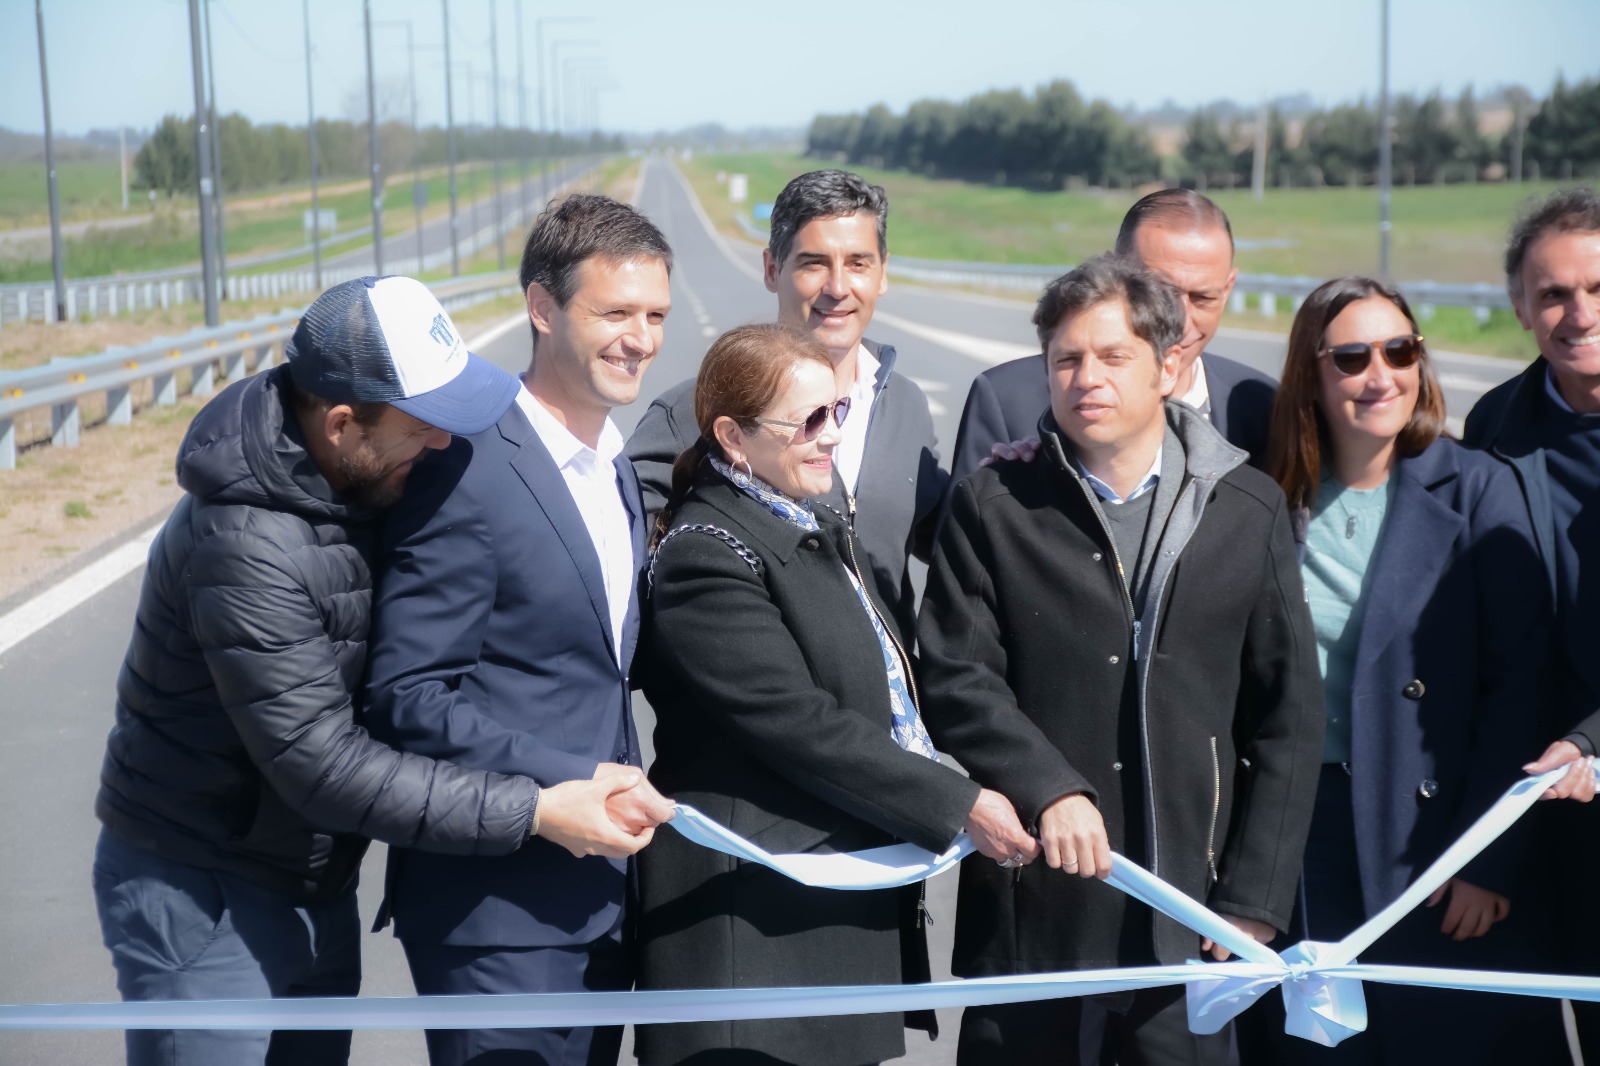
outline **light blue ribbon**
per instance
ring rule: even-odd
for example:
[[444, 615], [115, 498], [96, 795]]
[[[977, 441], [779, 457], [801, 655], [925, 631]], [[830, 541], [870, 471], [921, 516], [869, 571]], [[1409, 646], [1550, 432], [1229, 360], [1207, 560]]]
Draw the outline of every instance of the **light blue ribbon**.
[[[1565, 773], [1565, 767], [1517, 783], [1393, 903], [1336, 944], [1302, 942], [1278, 956], [1220, 916], [1118, 854], [1106, 882], [1230, 949], [1239, 961], [1021, 975], [907, 985], [561, 993], [512, 995], [145, 1002], [0, 1006], [0, 1029], [395, 1029], [534, 1028], [830, 1016], [1027, 1002], [1184, 984], [1192, 1031], [1215, 1033], [1268, 990], [1281, 988], [1287, 1011], [1286, 1032], [1329, 1046], [1367, 1028], [1363, 981], [1600, 1002], [1600, 978], [1361, 964], [1356, 957], [1493, 841]], [[910, 884], [950, 869], [975, 850], [965, 834], [940, 855], [905, 843], [851, 854], [772, 855], [689, 807], [681, 804], [671, 824], [687, 838], [707, 847], [771, 868], [810, 886], [846, 890], [884, 889]]]

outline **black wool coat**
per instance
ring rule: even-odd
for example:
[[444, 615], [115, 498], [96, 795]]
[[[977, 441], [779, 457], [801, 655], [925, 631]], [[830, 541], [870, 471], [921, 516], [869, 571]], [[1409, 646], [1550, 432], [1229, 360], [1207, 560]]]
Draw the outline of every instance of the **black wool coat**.
[[[904, 840], [935, 851], [947, 848], [964, 824], [980, 788], [953, 769], [900, 749], [889, 732], [892, 722], [883, 651], [845, 569], [860, 552], [843, 520], [819, 505], [817, 533], [786, 523], [708, 468], [674, 518], [672, 527], [698, 526], [664, 540], [655, 555], [643, 645], [643, 689], [658, 717], [652, 778], [657, 787], [774, 853], [854, 851]], [[766, 868], [711, 851], [663, 829], [639, 856], [642, 904], [638, 931], [640, 988], [796, 986], [928, 980], [926, 945], [918, 917], [919, 890], [839, 891], [803, 887]], [[743, 1048], [807, 1066], [878, 1062], [904, 1054], [903, 1015], [875, 1014], [846, 1017], [644, 1026], [637, 1040], [642, 1063], [659, 1066], [710, 1048]], [[866, 578], [881, 616], [889, 613]]]
[[[1320, 672], [1285, 499], [1276, 485], [1253, 468], [1196, 411], [1172, 402], [1166, 412], [1187, 453], [1183, 489], [1161, 538], [1136, 657], [1133, 618], [1107, 532], [1047, 415], [1039, 459], [983, 468], [958, 483], [930, 572], [919, 629], [926, 722], [935, 741], [984, 785], [1009, 797], [1026, 825], [1064, 794], [1083, 793], [1095, 799], [1113, 848], [1217, 911], [1288, 928], [1320, 769], [1324, 714]], [[1015, 874], [986, 862], [967, 862], [962, 866], [953, 969], [967, 976], [1178, 962], [1198, 956], [1199, 936], [1101, 882], [1069, 876], [1038, 861]]]

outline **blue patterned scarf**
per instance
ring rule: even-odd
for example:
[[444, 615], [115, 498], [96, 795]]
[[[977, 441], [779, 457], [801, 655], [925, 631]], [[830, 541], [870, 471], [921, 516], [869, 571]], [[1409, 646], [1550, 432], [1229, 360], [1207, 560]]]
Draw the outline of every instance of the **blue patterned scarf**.
[[[865, 589], [848, 566], [844, 570], [871, 622], [884, 658], [893, 721], [891, 732], [894, 739], [903, 749], [937, 761], [939, 756], [911, 698], [905, 664]], [[820, 530], [820, 526], [808, 502], [794, 499], [752, 475], [731, 467], [715, 456], [708, 456], [711, 465], [743, 492], [765, 505], [780, 519], [810, 531]]]

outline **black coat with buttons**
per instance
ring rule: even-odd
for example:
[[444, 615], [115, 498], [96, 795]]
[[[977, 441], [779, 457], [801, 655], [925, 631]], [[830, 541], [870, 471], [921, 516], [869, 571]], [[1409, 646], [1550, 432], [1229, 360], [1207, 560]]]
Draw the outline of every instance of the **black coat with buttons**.
[[[708, 468], [672, 521], [672, 527], [702, 527], [664, 539], [653, 562], [641, 665], [644, 691], [657, 716], [652, 780], [664, 794], [695, 807], [772, 853], [845, 852], [908, 841], [937, 852], [949, 846], [976, 800], [979, 787], [956, 770], [899, 748], [893, 738], [884, 652], [847, 572], [852, 546], [847, 524], [825, 507], [816, 508], [821, 529], [812, 533], [783, 520]], [[766, 868], [711, 851], [662, 828], [640, 856], [639, 985], [643, 988], [711, 988], [896, 983], [929, 979], [916, 885], [905, 890], [841, 891], [807, 888]], [[871, 1014], [846, 1017], [643, 1026], [637, 1039], [641, 1063], [658, 1066], [710, 1048], [742, 1048], [807, 1066], [886, 1061], [904, 1053], [903, 1015]], [[864, 582], [892, 634], [900, 637], [869, 576]]]
[[[1136, 661], [1131, 611], [1105, 526], [1047, 419], [1038, 461], [997, 463], [958, 481], [930, 572], [920, 623], [924, 715], [934, 739], [981, 783], [1010, 797], [1026, 825], [1065, 794], [1084, 793], [1096, 802], [1113, 848], [1217, 911], [1288, 929], [1317, 783], [1323, 734], [1322, 686], [1283, 492], [1188, 407], [1169, 403], [1168, 421], [1185, 449], [1184, 486], [1160, 540]], [[967, 861], [962, 867], [953, 969], [962, 977], [1185, 961], [1198, 955], [1199, 936], [1099, 881], [1065, 874], [1038, 861], [1015, 874], [987, 861]]]
[[[1549, 632], [1549, 595], [1529, 516], [1511, 468], [1490, 456], [1441, 438], [1420, 454], [1397, 463], [1393, 496], [1363, 587], [1367, 598], [1351, 683], [1351, 760], [1353, 815], [1363, 900], [1369, 916], [1394, 899], [1519, 776], [1521, 765], [1539, 754], [1543, 742], [1537, 710]], [[1516, 899], [1521, 884], [1520, 835], [1515, 831], [1460, 873], [1465, 880]]]

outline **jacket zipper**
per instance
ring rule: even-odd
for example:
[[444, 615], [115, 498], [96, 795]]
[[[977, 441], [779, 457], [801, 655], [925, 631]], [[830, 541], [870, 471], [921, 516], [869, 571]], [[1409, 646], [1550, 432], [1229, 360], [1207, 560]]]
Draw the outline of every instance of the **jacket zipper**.
[[902, 672], [907, 681], [914, 709], [920, 717], [920, 702], [914, 672], [909, 658], [894, 632], [893, 627], [887, 623], [872, 601], [870, 591], [858, 563], [854, 543], [854, 523], [856, 511], [855, 496], [847, 490], [845, 494], [848, 508], [848, 531], [846, 541], [852, 569], [869, 606], [896, 650], [901, 662]]
[[1213, 806], [1207, 840], [1207, 863], [1212, 882], [1219, 881], [1215, 853], [1215, 834], [1220, 811], [1221, 785], [1220, 763], [1218, 752], [1217, 738], [1213, 735], [1210, 739], [1210, 748], [1213, 772]]

